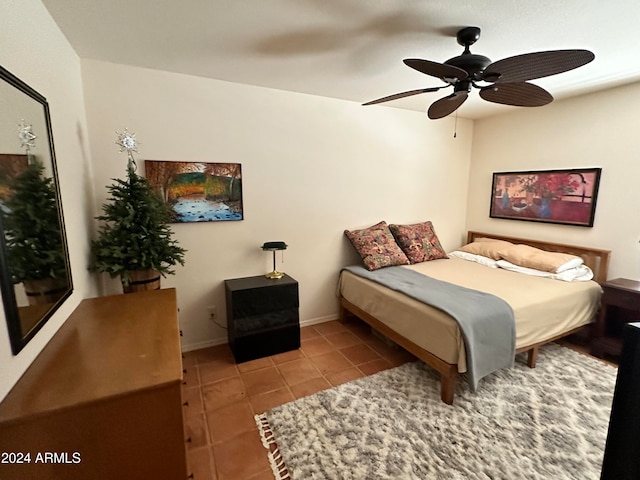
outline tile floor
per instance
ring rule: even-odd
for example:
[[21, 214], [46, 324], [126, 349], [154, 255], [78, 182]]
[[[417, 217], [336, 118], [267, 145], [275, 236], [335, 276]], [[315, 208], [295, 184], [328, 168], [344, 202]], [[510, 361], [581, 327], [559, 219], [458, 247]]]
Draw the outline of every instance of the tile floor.
[[[186, 372], [184, 376], [183, 397], [187, 404], [184, 411], [185, 438], [191, 439], [187, 442], [187, 458], [189, 472], [194, 480], [274, 480], [253, 416], [271, 408], [333, 386], [403, 364], [417, 359], [403, 349], [390, 345], [372, 333], [369, 326], [354, 318], [345, 324], [335, 321], [301, 328], [301, 349], [239, 364], [235, 362], [227, 344], [185, 353], [183, 361]], [[586, 348], [562, 341], [563, 345], [586, 353]]]
[[185, 382], [183, 386], [184, 400], [189, 403], [184, 410], [185, 436], [190, 439], [187, 444], [187, 458], [189, 471], [195, 480], [274, 480], [253, 416], [274, 407], [318, 391], [415, 360], [413, 356], [401, 348], [391, 346], [373, 334], [365, 324], [355, 319], [345, 324], [334, 321], [301, 328], [301, 349], [239, 364], [235, 363], [228, 345], [222, 345], [184, 354]]

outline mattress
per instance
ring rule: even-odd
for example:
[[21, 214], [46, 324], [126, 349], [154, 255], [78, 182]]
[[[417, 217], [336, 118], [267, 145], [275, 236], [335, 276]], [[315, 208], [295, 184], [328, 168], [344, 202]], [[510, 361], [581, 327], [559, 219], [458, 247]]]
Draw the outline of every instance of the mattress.
[[[536, 277], [496, 268], [492, 268], [466, 260], [452, 257], [400, 267], [411, 269], [437, 279], [495, 295], [506, 301], [513, 308], [516, 325], [516, 349], [549, 340], [593, 321], [599, 305], [602, 291], [598, 283], [593, 281], [581, 282], [567, 282], [546, 278]], [[448, 363], [457, 364], [459, 373], [466, 371], [465, 349], [462, 335], [455, 320], [442, 311], [349, 272], [343, 271], [340, 276], [338, 289], [341, 296], [377, 319], [399, 334]]]

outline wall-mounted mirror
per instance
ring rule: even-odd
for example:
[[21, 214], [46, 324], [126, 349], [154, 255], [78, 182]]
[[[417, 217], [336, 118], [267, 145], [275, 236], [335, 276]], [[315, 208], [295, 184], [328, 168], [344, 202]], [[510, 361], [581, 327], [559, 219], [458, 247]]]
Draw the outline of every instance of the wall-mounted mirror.
[[0, 289], [13, 355], [17, 354], [37, 332], [72, 292], [72, 281], [59, 190], [49, 109], [46, 99], [8, 71], [0, 66]]

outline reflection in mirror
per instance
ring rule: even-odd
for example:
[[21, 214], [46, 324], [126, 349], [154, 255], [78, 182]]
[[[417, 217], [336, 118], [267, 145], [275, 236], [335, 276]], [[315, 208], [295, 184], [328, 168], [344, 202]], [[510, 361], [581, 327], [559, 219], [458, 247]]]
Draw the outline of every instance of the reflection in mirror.
[[13, 353], [17, 354], [72, 292], [72, 284], [58, 184], [48, 105], [43, 97], [0, 66], [0, 105], [0, 288]]

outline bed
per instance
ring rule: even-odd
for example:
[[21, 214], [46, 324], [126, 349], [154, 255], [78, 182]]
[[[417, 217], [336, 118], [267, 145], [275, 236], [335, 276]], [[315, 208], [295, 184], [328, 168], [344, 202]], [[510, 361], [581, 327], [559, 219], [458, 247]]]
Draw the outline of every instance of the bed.
[[[598, 283], [606, 280], [610, 251], [471, 231], [467, 234], [467, 244], [479, 239], [505, 240], [512, 243], [529, 245], [545, 251], [568, 253], [582, 258], [594, 275], [593, 280], [585, 282], [565, 282], [530, 276], [515, 272], [492, 268], [455, 257], [404, 266], [437, 279], [496, 295], [513, 307], [516, 326], [516, 353], [528, 352], [527, 363], [530, 368], [535, 368], [539, 346], [577, 332], [593, 321], [599, 307], [601, 291]], [[441, 380], [441, 400], [452, 405], [458, 376], [467, 370], [464, 339], [455, 320], [443, 312], [381, 285], [343, 270], [339, 280], [340, 320], [346, 322], [351, 314], [356, 316], [439, 372]]]

